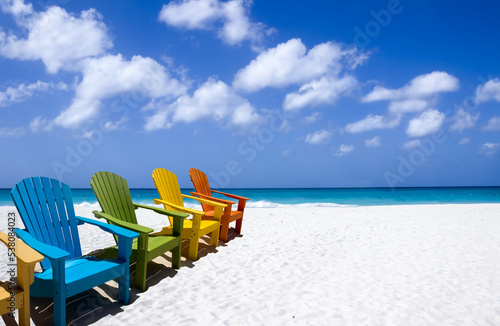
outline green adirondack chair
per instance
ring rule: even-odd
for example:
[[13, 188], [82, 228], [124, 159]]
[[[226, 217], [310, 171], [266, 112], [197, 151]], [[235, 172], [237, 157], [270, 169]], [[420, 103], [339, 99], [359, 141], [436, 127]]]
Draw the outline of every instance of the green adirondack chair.
[[[136, 277], [135, 286], [143, 292], [146, 288], [147, 263], [153, 259], [163, 254], [168, 251], [172, 251], [172, 266], [177, 269], [180, 268], [181, 250], [181, 237], [183, 226], [184, 218], [190, 216], [187, 214], [133, 203], [131, 197], [129, 188], [126, 180], [118, 175], [110, 172], [101, 171], [94, 174], [91, 179], [91, 186], [96, 197], [101, 207], [102, 212], [96, 211], [92, 211], [97, 218], [103, 218], [109, 223], [115, 225], [131, 230], [140, 234], [139, 238], [135, 240], [132, 245], [132, 250], [131, 261], [136, 261]], [[173, 231], [172, 235], [152, 235], [153, 229], [138, 224], [135, 212], [137, 208], [142, 208], [152, 210], [157, 213], [173, 217]], [[116, 247], [110, 247], [100, 257], [116, 256]]]
[[[53, 321], [54, 325], [66, 325], [66, 299], [110, 280], [116, 279], [119, 285], [119, 300], [127, 304], [129, 300], [129, 260], [133, 239], [139, 237], [138, 233], [91, 219], [75, 216], [70, 187], [56, 180], [43, 177], [26, 178], [17, 184], [11, 191], [12, 198], [18, 210], [26, 230], [15, 228], [14, 231], [25, 243], [46, 258], [41, 262], [42, 272], [34, 274], [34, 281], [30, 288], [30, 295], [36, 297], [52, 297], [54, 301], [53, 308], [54, 314]], [[81, 244], [77, 225], [85, 223], [93, 225], [113, 234], [119, 238], [119, 247], [117, 259], [99, 259], [89, 256], [82, 256]]]

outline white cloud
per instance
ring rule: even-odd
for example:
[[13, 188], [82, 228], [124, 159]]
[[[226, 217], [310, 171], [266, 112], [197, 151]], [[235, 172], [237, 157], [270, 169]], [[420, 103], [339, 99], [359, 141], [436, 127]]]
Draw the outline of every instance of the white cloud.
[[344, 128], [346, 132], [351, 133], [359, 133], [376, 129], [391, 129], [399, 125], [401, 120], [401, 115], [395, 116], [392, 120], [388, 120], [386, 117], [379, 115], [372, 115], [370, 114], [364, 119], [353, 123], [347, 124], [345, 128]]
[[381, 140], [379, 136], [375, 136], [375, 137], [371, 139], [365, 140], [365, 145], [368, 147], [373, 148], [380, 147], [381, 145]]
[[344, 53], [347, 59], [347, 63], [348, 67], [352, 70], [359, 66], [363, 64], [368, 60], [370, 56], [370, 52], [360, 52], [358, 48], [354, 47], [352, 47], [345, 50]]
[[354, 146], [352, 145], [348, 145], [342, 144], [339, 148], [335, 154], [335, 156], [344, 156], [348, 154], [354, 150]]
[[438, 131], [443, 123], [445, 118], [445, 114], [438, 111], [434, 109], [429, 109], [421, 114], [419, 117], [414, 118], [410, 120], [408, 128], [406, 132], [408, 136], [413, 137], [419, 137], [427, 135]]
[[319, 112], [315, 112], [310, 115], [305, 117], [305, 122], [308, 124], [312, 124], [321, 119], [322, 117], [323, 119], [323, 114]]
[[[432, 109], [428, 109], [430, 104], [436, 100], [431, 97], [441, 92], [449, 92], [458, 90], [459, 86], [459, 82], [457, 78], [445, 72], [435, 71], [428, 74], [418, 76], [412, 79], [409, 83], [402, 87], [397, 89], [388, 89], [377, 85], [371, 92], [362, 98], [364, 103], [385, 100], [390, 101], [389, 108], [390, 115], [386, 116], [369, 114], [365, 119], [352, 123], [347, 124], [344, 129], [347, 133], [359, 133], [379, 129], [392, 129], [399, 125], [404, 114], [412, 112], [419, 112], [427, 110], [418, 117], [411, 120], [406, 133], [414, 138], [438, 131], [444, 121], [444, 114]], [[403, 144], [403, 148], [408, 148], [419, 145], [419, 142], [414, 141]]]
[[421, 145], [421, 141], [418, 139], [414, 140], [412, 140], [404, 143], [402, 147], [402, 149], [404, 149], [406, 150], [418, 147]]
[[55, 86], [51, 83], [48, 83], [40, 81], [36, 81], [38, 82], [32, 84], [26, 85], [23, 83], [16, 87], [9, 87], [4, 91], [0, 93], [0, 107], [9, 105], [16, 102], [22, 102], [26, 100], [30, 97], [36, 92], [41, 92], [46, 91], [50, 88]]
[[483, 131], [500, 131], [500, 117], [493, 117], [488, 121], [487, 125], [482, 128]]
[[103, 54], [108, 49], [112, 47], [112, 43], [108, 35], [105, 24], [101, 21], [102, 17], [93, 9], [82, 11], [79, 18], [59, 7], [51, 6], [44, 12], [34, 13], [24, 19], [21, 27], [26, 28], [29, 36], [25, 39], [19, 39], [13, 35], [8, 36], [0, 30], [0, 54], [10, 59], [33, 60], [43, 60], [48, 73], [57, 73], [59, 69], [74, 70], [81, 59]]
[[261, 118], [252, 105], [245, 99], [236, 94], [230, 87], [223, 82], [210, 79], [196, 90], [192, 96], [188, 95], [184, 95], [178, 98], [174, 103], [168, 104], [154, 105], [156, 112], [152, 115], [146, 118], [145, 130], [150, 131], [165, 128], [170, 128], [175, 124], [181, 122], [188, 123], [205, 119], [211, 119], [217, 121], [227, 120], [229, 125], [238, 127], [247, 127], [259, 123]]
[[287, 94], [283, 105], [284, 109], [288, 111], [297, 110], [307, 106], [315, 106], [321, 104], [327, 104], [334, 103], [341, 95], [354, 88], [358, 83], [356, 79], [349, 75], [347, 75], [341, 78], [332, 78], [324, 77], [319, 80], [315, 80], [300, 87], [299, 91], [297, 92]]
[[253, 41], [259, 41], [263, 35], [264, 29], [264, 24], [260, 23], [251, 23], [249, 18], [246, 13], [246, 9], [242, 0], [235, 0], [222, 3], [222, 13], [225, 20], [224, 24], [219, 33], [220, 38], [230, 45], [235, 45], [246, 39]]
[[321, 144], [328, 143], [330, 139], [332, 133], [326, 130], [321, 130], [316, 132], [306, 135], [305, 141], [306, 143], [315, 144]]
[[142, 91], [144, 95], [148, 95], [155, 98], [170, 95], [177, 96], [185, 93], [186, 88], [175, 79], [170, 78], [168, 73], [164, 66], [151, 58], [138, 55], [134, 56], [129, 60], [124, 59], [120, 53], [116, 55], [107, 55], [100, 58], [87, 60], [83, 69], [83, 78], [81, 82], [77, 87], [77, 96], [87, 98], [106, 98], [122, 92]]
[[292, 84], [303, 83], [307, 83], [317, 78], [321, 78], [328, 74], [330, 76], [336, 76], [342, 69], [341, 59], [345, 56], [356, 56], [351, 52], [347, 51], [343, 51], [340, 45], [334, 42], [327, 42], [316, 45], [308, 51], [300, 39], [295, 38], [280, 44], [275, 47], [261, 53], [244, 68], [238, 71], [234, 78], [233, 85], [236, 89], [241, 89], [249, 92], [253, 92], [268, 87], [284, 87]]
[[177, 3], [173, 1], [166, 5], [163, 5], [162, 9], [159, 14], [159, 19], [169, 25], [176, 27], [183, 27], [189, 29], [203, 29], [208, 28], [208, 24], [210, 24], [220, 16], [220, 3], [216, 0], [187, 0]]
[[291, 153], [290, 150], [283, 150], [281, 154], [283, 157], [286, 157]]
[[[414, 78], [401, 88], [393, 89], [388, 89], [381, 86], [377, 86], [368, 94], [361, 99], [365, 103], [385, 100], [390, 101], [389, 106], [389, 112], [398, 118], [388, 121], [383, 116], [377, 115], [370, 115], [365, 119], [346, 126], [345, 130], [352, 133], [383, 128], [393, 128], [398, 125], [403, 115], [407, 113], [424, 111], [419, 117], [411, 119], [406, 133], [412, 137], [419, 137], [439, 130], [444, 120], [445, 115], [436, 110], [429, 108], [436, 101], [438, 93], [455, 91], [459, 89], [459, 80], [455, 77], [443, 71], [435, 71], [430, 73], [418, 76]], [[468, 122], [464, 116], [460, 122], [457, 121], [453, 128], [466, 128], [475, 118], [471, 116]]]
[[475, 102], [478, 103], [487, 102], [493, 100], [500, 102], [500, 80], [497, 78], [490, 80], [484, 84], [477, 87], [476, 92]]
[[361, 52], [356, 48], [343, 48], [340, 44], [333, 42], [326, 42], [319, 44], [308, 50], [299, 38], [295, 38], [279, 44], [275, 47], [263, 51], [245, 67], [239, 70], [234, 77], [233, 86], [236, 90], [242, 90], [248, 92], [254, 92], [269, 87], [283, 88], [292, 85], [303, 84], [299, 89], [286, 95], [283, 104], [283, 109], [287, 111], [295, 111], [308, 106], [315, 106], [334, 103], [342, 96], [349, 94], [358, 84], [357, 79], [347, 73], [340, 75], [344, 69], [353, 69], [367, 60], [369, 54]]
[[454, 123], [450, 126], [450, 130], [454, 131], [461, 132], [465, 129], [474, 127], [479, 117], [479, 112], [475, 115], [473, 115], [468, 111], [462, 108], [460, 108], [456, 113], [454, 117], [453, 118]]
[[29, 4], [25, 4], [23, 0], [0, 0], [0, 7], [3, 12], [12, 14], [13, 15], [17, 17], [27, 15], [32, 13], [33, 12], [33, 8], [31, 3]]
[[124, 117], [117, 121], [108, 121], [103, 124], [102, 127], [105, 131], [112, 131], [117, 130], [125, 123], [129, 120], [126, 116]]
[[218, 36], [226, 43], [232, 45], [238, 44], [245, 40], [249, 40], [253, 42], [259, 41], [266, 31], [264, 24], [251, 22], [248, 16], [249, 7], [253, 1], [233, 0], [223, 2], [218, 0], [183, 0], [181, 1], [172, 1], [163, 6], [159, 14], [159, 19], [168, 25], [192, 30], [195, 29], [207, 29], [211, 28], [217, 23], [223, 24], [218, 29]]
[[470, 138], [466, 137], [464, 138], [463, 138], [459, 141], [458, 142], [459, 145], [466, 145], [470, 143], [471, 142]]
[[283, 120], [283, 121], [278, 129], [281, 132], [285, 133], [291, 130], [292, 126], [292, 125], [288, 119]]
[[53, 121], [51, 121], [47, 119], [45, 119], [40, 116], [38, 116], [30, 123], [29, 128], [32, 132], [45, 131], [51, 131], [53, 128]]
[[135, 56], [129, 61], [119, 55], [107, 55], [100, 58], [86, 59], [83, 65], [83, 79], [76, 89], [76, 95], [70, 107], [61, 113], [54, 121], [58, 125], [69, 128], [77, 127], [86, 120], [90, 119], [96, 115], [101, 105], [101, 100], [129, 92], [139, 92], [144, 96], [155, 98], [178, 96], [186, 92], [186, 87], [177, 80], [170, 77], [164, 66], [149, 57]]
[[481, 154], [483, 154], [486, 156], [492, 156], [496, 154], [500, 149], [500, 143], [495, 143], [487, 142], [481, 146], [479, 150]]
[[393, 113], [403, 113], [401, 114], [412, 112], [417, 112], [425, 110], [428, 106], [429, 105], [428, 101], [420, 99], [405, 99], [407, 100], [396, 101], [392, 101], [389, 106], [389, 111]]
[[24, 134], [27, 131], [23, 128], [21, 127], [13, 128], [7, 127], [4, 127], [0, 128], [0, 137], [18, 137]]
[[451, 92], [459, 89], [459, 80], [455, 77], [445, 72], [435, 71], [428, 74], [418, 76], [411, 80], [408, 84], [401, 88], [397, 89], [387, 89], [380, 86], [376, 86], [371, 93], [367, 95], [362, 99], [364, 102], [368, 102], [384, 100], [401, 100], [414, 98], [423, 98], [442, 92]]

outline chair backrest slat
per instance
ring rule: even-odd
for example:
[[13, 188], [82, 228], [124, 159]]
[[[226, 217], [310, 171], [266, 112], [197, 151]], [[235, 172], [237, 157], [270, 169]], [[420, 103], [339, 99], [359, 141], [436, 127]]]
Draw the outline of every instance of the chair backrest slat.
[[[16, 187], [11, 190], [11, 197], [15, 203], [23, 203], [21, 196], [17, 187]], [[22, 204], [17, 207], [18, 211], [21, 216], [25, 216], [29, 214], [24, 204]], [[31, 228], [31, 221], [27, 220], [28, 221], [23, 221], [23, 225], [24, 224], [26, 229]]]
[[[25, 179], [17, 184], [11, 191], [11, 195], [27, 230], [33, 237], [42, 242], [62, 249], [70, 253], [68, 259], [81, 256], [81, 249], [77, 225], [69, 186], [54, 179], [50, 179], [45, 177], [34, 177]], [[50, 268], [50, 262], [46, 259], [40, 263], [43, 269]]]
[[50, 213], [50, 215], [45, 222], [50, 228], [51, 224], [56, 234], [57, 242], [52, 242], [52, 245], [57, 246], [62, 249], [69, 252], [68, 249], [68, 245], [65, 241], [61, 223], [59, 216], [59, 212], [56, 203], [56, 199], [54, 194], [52, 191], [48, 191], [52, 186], [49, 181], [49, 180], [42, 178], [42, 184], [44, 188], [43, 191], [45, 194], [47, 200], [48, 210]]
[[[69, 221], [70, 212], [67, 209], [69, 203], [66, 203], [63, 194], [62, 188], [62, 184], [57, 180], [52, 180], [52, 188], [50, 189], [45, 188], [47, 192], [52, 189], [55, 197], [61, 223], [62, 230], [67, 248], [67, 250], [70, 254], [69, 259], [81, 256], [81, 252], [75, 251], [75, 245]], [[75, 216], [74, 209], [72, 209], [72, 215], [74, 220]], [[73, 204], [71, 199], [71, 205]]]
[[[205, 173], [197, 169], [193, 168], [189, 169], [189, 174], [192, 182], [195, 188], [196, 192], [209, 196], [212, 196], [212, 192], [209, 185], [207, 177]], [[214, 210], [214, 207], [210, 205], [202, 203], [202, 207], [205, 212], [208, 211]]]
[[40, 210], [40, 206], [38, 203], [38, 198], [32, 184], [31, 179], [24, 179], [20, 184], [20, 188], [19, 190], [20, 194], [23, 199], [23, 203], [28, 213], [32, 218], [30, 220], [30, 224], [33, 228], [33, 232], [36, 237], [41, 241], [46, 242], [48, 234], [44, 232], [44, 226], [43, 215]]
[[[58, 239], [55, 231], [53, 227], [49, 227], [52, 223], [52, 219], [50, 214], [48, 205], [40, 205], [41, 210], [43, 215], [43, 219], [37, 219], [40, 226], [46, 230], [47, 230], [46, 234], [49, 238], [47, 243], [58, 243], [58, 246], [63, 246], [65, 242], [61, 241], [59, 244]], [[43, 178], [33, 178], [32, 180], [35, 187], [35, 190], [38, 195], [38, 201], [44, 203], [48, 203], [48, 201], [42, 186], [41, 179], [43, 180]], [[45, 236], [45, 232], [41, 232], [44, 234]]]
[[[74, 249], [75, 257], [79, 257], [82, 256], [80, 239], [78, 235], [78, 231], [76, 218], [68, 218], [69, 229], [69, 233], [71, 236], [72, 244], [73, 244], [72, 248]], [[76, 216], [72, 199], [71, 191], [70, 187], [66, 184], [62, 183], [62, 194], [66, 205], [65, 205], [68, 216], [72, 216], [76, 217]]]
[[128, 222], [133, 223], [137, 223], [134, 207], [127, 181], [123, 178], [116, 174], [110, 173], [112, 178], [113, 194], [118, 194], [120, 200], [118, 203], [123, 210]]

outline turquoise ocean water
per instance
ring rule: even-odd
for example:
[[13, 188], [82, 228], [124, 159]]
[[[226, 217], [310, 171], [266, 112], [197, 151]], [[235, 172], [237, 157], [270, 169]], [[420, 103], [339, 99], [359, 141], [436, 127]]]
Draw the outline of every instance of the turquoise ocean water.
[[[327, 206], [350, 205], [366, 206], [371, 205], [397, 205], [420, 204], [467, 203], [500, 203], [500, 187], [434, 187], [432, 188], [303, 188], [281, 189], [226, 189], [222, 191], [251, 198], [246, 207], [276, 207], [297, 205], [302, 206]], [[76, 205], [97, 205], [97, 201], [91, 189], [72, 189], [73, 200]], [[156, 189], [131, 189], [133, 201], [137, 203], [148, 204], [153, 204], [153, 198], [159, 198]], [[10, 189], [0, 189], [0, 206], [13, 206], [10, 194]], [[187, 194], [194, 189], [182, 189], [183, 193]]]

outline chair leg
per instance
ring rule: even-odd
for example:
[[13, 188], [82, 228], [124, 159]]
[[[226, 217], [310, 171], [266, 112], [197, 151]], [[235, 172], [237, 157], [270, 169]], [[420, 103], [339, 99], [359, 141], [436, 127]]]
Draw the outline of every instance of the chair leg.
[[241, 219], [236, 220], [236, 227], [235, 229], [238, 234], [242, 234], [241, 233], [242, 222], [243, 218], [239, 218]]
[[224, 242], [228, 242], [227, 241], [229, 226], [229, 221], [224, 221], [221, 223], [220, 234], [219, 239]]
[[209, 243], [213, 246], [218, 247], [219, 235], [220, 231], [220, 227], [215, 230], [211, 232], [211, 243]]
[[193, 261], [197, 260], [198, 249], [199, 243], [199, 237], [195, 236], [192, 236], [190, 240], [189, 249], [189, 259], [193, 260]]
[[172, 267], [176, 269], [179, 269], [181, 264], [181, 248], [182, 250], [180, 239], [179, 242], [178, 246], [172, 249]]
[[30, 296], [29, 292], [33, 277], [34, 273], [34, 264], [28, 266], [18, 260], [17, 265], [17, 279], [18, 287], [23, 288], [22, 301], [22, 307], [20, 307], [18, 311], [19, 319], [19, 326], [30, 326]]
[[66, 302], [64, 294], [60, 294], [54, 297], [53, 314], [53, 319], [54, 325], [59, 326], [64, 326], [66, 323]]
[[129, 267], [128, 262], [125, 262], [126, 266], [124, 275], [119, 276], [117, 279], [118, 284], [119, 288], [119, 292], [118, 297], [119, 301], [125, 303], [123, 304], [128, 304], [129, 302], [129, 296], [130, 298], [129, 289], [130, 280]]
[[135, 284], [136, 288], [137, 288], [142, 291], [145, 291], [146, 287], [147, 265], [146, 253], [144, 252], [138, 252], [137, 254], [136, 273], [136, 277]]
[[18, 309], [19, 317], [19, 326], [29, 326], [30, 324], [30, 299], [29, 295], [24, 295], [23, 298], [23, 307]]
[[113, 270], [113, 274], [117, 280], [119, 287], [118, 299], [125, 304], [129, 304], [130, 292], [129, 294], [130, 282], [130, 258], [132, 251], [132, 247], [133, 241], [131, 238], [119, 237], [118, 246], [118, 259], [124, 262], [121, 264], [124, 268], [124, 273], [120, 274], [117, 270]]
[[53, 270], [53, 298], [54, 302], [53, 307], [53, 324], [57, 326], [64, 326], [66, 323], [66, 297], [65, 274], [65, 263], [63, 259], [62, 259], [52, 264]]

